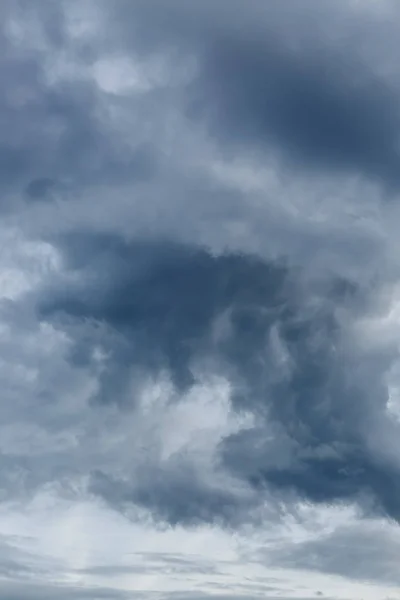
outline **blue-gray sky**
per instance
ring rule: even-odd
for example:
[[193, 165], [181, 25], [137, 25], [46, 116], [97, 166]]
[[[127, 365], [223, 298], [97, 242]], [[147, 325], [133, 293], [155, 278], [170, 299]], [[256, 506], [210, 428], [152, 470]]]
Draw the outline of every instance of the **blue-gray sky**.
[[1, 5], [0, 266], [0, 599], [208, 600], [292, 599], [379, 600], [399, 598], [400, 512], [400, 246], [400, 80], [397, 63], [400, 46], [399, 4], [390, 1], [174, 0], [5, 0]]

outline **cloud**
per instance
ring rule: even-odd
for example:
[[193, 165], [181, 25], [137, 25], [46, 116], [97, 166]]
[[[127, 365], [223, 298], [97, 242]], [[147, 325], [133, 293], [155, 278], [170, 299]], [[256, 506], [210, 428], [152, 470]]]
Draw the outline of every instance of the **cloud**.
[[[18, 593], [23, 597], [34, 597], [41, 592], [45, 596], [59, 590], [61, 596], [78, 597], [115, 597], [170, 598], [188, 595], [208, 596], [229, 595], [233, 598], [254, 597], [276, 598], [282, 595], [297, 599], [316, 597], [319, 589], [329, 589], [333, 598], [346, 598], [357, 597], [376, 598], [380, 593], [389, 595], [391, 588], [385, 582], [384, 569], [380, 586], [373, 582], [367, 584], [309, 570], [277, 567], [272, 563], [281, 555], [282, 565], [288, 562], [283, 550], [295, 549], [294, 544], [323, 538], [338, 527], [362, 528], [354, 511], [346, 509], [299, 507], [296, 518], [286, 518], [285, 523], [271, 522], [269, 528], [233, 532], [205, 524], [191, 529], [180, 525], [164, 528], [156, 527], [148, 513], [141, 511], [131, 513], [129, 519], [124, 518], [93, 498], [89, 499], [78, 495], [61, 498], [56, 488], [41, 493], [31, 502], [2, 508], [0, 512], [0, 525], [3, 530], [13, 530], [18, 559], [24, 563], [34, 565], [27, 580], [3, 579], [1, 583], [4, 596]], [[386, 526], [375, 522], [375, 532]], [[396, 557], [388, 552], [387, 556], [394, 561]], [[379, 534], [375, 537], [377, 542], [382, 539]]]
[[[369, 526], [364, 523], [362, 527], [356, 526], [336, 530], [326, 537], [300, 544], [285, 556], [279, 556], [279, 550], [277, 554], [277, 563], [283, 563], [321, 571], [336, 573], [343, 576], [365, 581], [383, 580], [390, 581], [395, 585], [399, 584], [394, 557], [398, 551], [398, 541], [391, 538], [390, 532], [385, 530], [381, 524]], [[381, 549], [376, 553], [376, 541], [378, 537], [384, 538]], [[387, 556], [382, 555], [386, 550]]]
[[[85, 236], [67, 240], [66, 253], [71, 272], [63, 284], [56, 280], [56, 293], [46, 287], [39, 303], [41, 314], [53, 324], [70, 323], [75, 339], [72, 360], [78, 364], [90, 363], [89, 351], [101, 339], [104, 360], [99, 392], [95, 402], [124, 405], [140, 402], [140, 383], [164, 370], [171, 374], [173, 384], [183, 391], [196, 384], [205, 368], [234, 382], [231, 401], [236, 410], [249, 411], [258, 417], [254, 425], [222, 436], [216, 457], [246, 486], [258, 491], [263, 502], [262, 490], [267, 483], [278, 489], [293, 490], [313, 501], [322, 502], [368, 495], [386, 513], [397, 519], [398, 467], [373, 454], [369, 445], [371, 421], [389, 431], [393, 427], [386, 415], [387, 392], [381, 375], [390, 365], [391, 358], [375, 353], [367, 357], [361, 348], [351, 347], [344, 327], [353, 310], [357, 310], [357, 293], [349, 286], [331, 285], [321, 292], [300, 291], [296, 278], [284, 265], [264, 262], [257, 258], [240, 255], [212, 256], [202, 249], [168, 245], [125, 244], [114, 238]], [[249, 493], [237, 498], [228, 490], [207, 487], [183, 456], [177, 455], [139, 476], [139, 483], [118, 483], [113, 476], [96, 475], [93, 489], [114, 502], [131, 499], [152, 506], [174, 523], [180, 520], [221, 517], [236, 521], [242, 503], [243, 519], [248, 509]], [[101, 331], [83, 326], [86, 322], [101, 323]], [[339, 319], [337, 314], [340, 308], [349, 316]], [[181, 401], [181, 397], [172, 395], [170, 402]], [[112, 277], [105, 279], [104, 272], [111, 273]]]
[[186, 2], [182, 0], [118, 2], [62, 1], [56, 4], [43, 0], [31, 5], [8, 2], [1, 4], [2, 140], [0, 146], [1, 239], [0, 266], [0, 580], [0, 597], [145, 598], [313, 598], [392, 598], [399, 583], [395, 567], [399, 540], [399, 397], [398, 98], [398, 7], [393, 3], [341, 1], [327, 5], [311, 0], [289, 10], [279, 2]]
[[[222, 143], [225, 152], [232, 153], [232, 148], [264, 151], [272, 146], [291, 168], [343, 170], [382, 180], [388, 185], [397, 185], [399, 116], [397, 108], [398, 84], [392, 69], [388, 75], [381, 67], [382, 56], [372, 52], [374, 44], [381, 44], [383, 52], [391, 52], [385, 35], [396, 35], [392, 20], [398, 12], [394, 4], [386, 2], [378, 18], [376, 12], [350, 2], [339, 2], [322, 10], [315, 0], [306, 1], [301, 11], [295, 7], [289, 12], [277, 2], [252, 1], [250, 10], [245, 10], [241, 2], [221, 2], [216, 6], [210, 2], [188, 9], [181, 0], [166, 3], [153, 3], [150, 7], [141, 2], [124, 6], [126, 13], [137, 20], [136, 36], [138, 49], [144, 53], [153, 53], [165, 48], [181, 57], [185, 54], [197, 60], [198, 76], [188, 88], [187, 109], [192, 117], [206, 122], [208, 132]], [[129, 20], [120, 22], [120, 13], [113, 12], [113, 24], [126, 44], [130, 45]], [[387, 66], [391, 67], [391, 58], [386, 55]], [[139, 32], [142, 23], [147, 34]]]
[[[60, 598], [73, 598], [77, 600], [81, 600], [86, 599], [95, 600], [122, 600], [129, 596], [125, 593], [121, 593], [105, 588], [101, 588], [87, 589], [75, 588], [71, 586], [62, 587], [58, 585], [25, 585], [14, 582], [10, 583], [1, 582], [0, 587], [0, 597], [12, 600], [35, 600], [41, 598], [45, 599], [52, 598], [56, 595]], [[135, 597], [144, 597], [139, 594]]]
[[28, 202], [49, 199], [50, 193], [65, 197], [75, 193], [89, 181], [121, 181], [125, 178], [141, 181], [153, 176], [157, 160], [151, 147], [139, 142], [136, 147], [124, 148], [110, 127], [104, 111], [106, 107], [95, 80], [87, 74], [91, 59], [84, 49], [73, 45], [62, 4], [56, 9], [44, 0], [27, 10], [5, 2], [1, 41], [3, 56], [0, 66], [2, 77], [7, 83], [7, 90], [2, 96], [0, 105], [3, 135], [0, 151], [0, 165], [3, 205], [12, 210], [21, 191]]
[[274, 32], [270, 40], [222, 40], [210, 51], [199, 86], [198, 96], [193, 92], [196, 109], [211, 121], [210, 128], [225, 144], [236, 143], [253, 147], [276, 146], [283, 159], [288, 160], [291, 167], [351, 171], [366, 177], [376, 177], [389, 184], [398, 185], [398, 146], [399, 117], [397, 113], [397, 89], [393, 89], [350, 54], [341, 48], [321, 48], [318, 43], [302, 52], [299, 48], [300, 40], [295, 41], [292, 48]]

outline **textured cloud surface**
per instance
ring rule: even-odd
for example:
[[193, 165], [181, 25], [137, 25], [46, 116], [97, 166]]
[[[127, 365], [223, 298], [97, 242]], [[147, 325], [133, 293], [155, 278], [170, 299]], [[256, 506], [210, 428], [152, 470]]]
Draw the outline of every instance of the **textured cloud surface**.
[[0, 275], [0, 600], [72, 599], [243, 600], [263, 599], [398, 599], [400, 587], [400, 247], [400, 79], [396, 60], [400, 49], [400, 11], [396, 2], [244, 0], [101, 0], [3, 1], [1, 7]]

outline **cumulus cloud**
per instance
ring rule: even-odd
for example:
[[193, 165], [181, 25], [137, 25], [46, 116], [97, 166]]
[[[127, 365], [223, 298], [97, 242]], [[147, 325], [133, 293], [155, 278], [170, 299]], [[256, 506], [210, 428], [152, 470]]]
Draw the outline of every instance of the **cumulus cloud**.
[[0, 378], [2, 393], [0, 412], [0, 598], [243, 598], [393, 598], [400, 583], [396, 568], [400, 521], [399, 280], [399, 82], [395, 61], [399, 44], [398, 7], [394, 2], [305, 1], [296, 7], [272, 0], [187, 2], [183, 0], [112, 2], [38, 0], [34, 5], [5, 1], [1, 6], [1, 58], [0, 229]]

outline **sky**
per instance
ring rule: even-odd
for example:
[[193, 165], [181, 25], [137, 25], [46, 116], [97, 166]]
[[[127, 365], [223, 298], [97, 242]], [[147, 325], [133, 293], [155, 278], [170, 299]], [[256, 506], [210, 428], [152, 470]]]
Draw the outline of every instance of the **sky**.
[[0, 600], [394, 600], [400, 598], [400, 308], [400, 4], [394, 0], [19, 0], [0, 2], [0, 390]]

